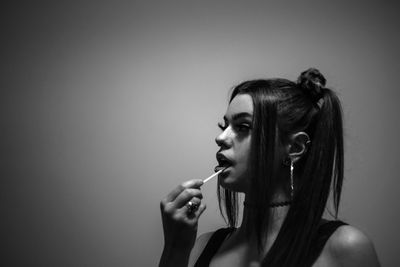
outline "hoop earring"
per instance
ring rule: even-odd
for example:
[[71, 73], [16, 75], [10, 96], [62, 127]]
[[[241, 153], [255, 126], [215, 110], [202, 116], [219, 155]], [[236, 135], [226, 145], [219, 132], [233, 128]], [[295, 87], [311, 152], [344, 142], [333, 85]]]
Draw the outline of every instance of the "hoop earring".
[[294, 194], [294, 180], [293, 176], [294, 168], [294, 163], [292, 159], [290, 159], [290, 190], [291, 200], [293, 200]]

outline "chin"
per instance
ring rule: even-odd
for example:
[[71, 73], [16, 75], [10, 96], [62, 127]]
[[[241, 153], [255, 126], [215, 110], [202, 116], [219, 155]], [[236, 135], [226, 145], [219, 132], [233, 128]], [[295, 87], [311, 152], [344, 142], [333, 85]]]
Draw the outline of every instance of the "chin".
[[219, 186], [220, 184], [223, 188], [234, 192], [243, 193], [246, 191], [244, 186], [243, 183], [239, 183], [237, 179], [228, 175], [229, 176], [223, 177], [224, 176], [218, 178], [219, 180]]

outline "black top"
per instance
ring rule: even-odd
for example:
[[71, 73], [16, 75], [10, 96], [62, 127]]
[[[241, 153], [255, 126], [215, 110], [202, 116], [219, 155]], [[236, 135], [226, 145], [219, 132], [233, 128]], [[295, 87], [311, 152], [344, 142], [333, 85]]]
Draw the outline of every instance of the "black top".
[[[233, 232], [236, 228], [221, 228], [214, 232], [203, 251], [196, 262], [195, 267], [204, 267], [209, 265], [213, 257], [216, 253], [220, 247], [227, 236]], [[325, 244], [334, 231], [339, 227], [347, 224], [341, 221], [337, 220], [338, 221], [328, 221], [321, 224], [318, 229], [317, 238], [312, 246], [312, 252], [309, 256], [310, 258], [308, 262], [313, 263], [318, 258], [322, 251]]]

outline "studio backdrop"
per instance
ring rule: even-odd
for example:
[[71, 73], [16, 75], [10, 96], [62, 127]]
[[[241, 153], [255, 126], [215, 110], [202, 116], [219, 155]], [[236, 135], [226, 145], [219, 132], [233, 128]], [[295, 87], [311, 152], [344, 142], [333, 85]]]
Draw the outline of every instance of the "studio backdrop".
[[[149, 1], [145, 2], [95, 1], [25, 1], [2, 7], [2, 24], [0, 98], [1, 139], [0, 222], [1, 266], [156, 266], [163, 248], [163, 237], [159, 205], [160, 200], [179, 183], [189, 179], [206, 177], [213, 173], [217, 146], [214, 140], [219, 131], [217, 124], [225, 113], [230, 88], [246, 79], [280, 77], [295, 80], [302, 71], [310, 67], [317, 67], [327, 77], [327, 86], [337, 92], [343, 104], [345, 132], [345, 180], [340, 217], [364, 231], [373, 241], [383, 266], [400, 266], [398, 251], [400, 217], [398, 169], [399, 95], [398, 87], [399, 53], [397, 6], [379, 1], [205, 1]], [[202, 187], [207, 208], [199, 223], [199, 234], [225, 226], [218, 210], [215, 180]]]

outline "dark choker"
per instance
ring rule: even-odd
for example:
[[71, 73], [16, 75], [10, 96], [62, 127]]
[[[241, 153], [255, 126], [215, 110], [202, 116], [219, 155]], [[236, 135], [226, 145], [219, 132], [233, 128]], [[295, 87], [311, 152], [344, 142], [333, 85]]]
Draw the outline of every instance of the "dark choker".
[[[273, 202], [268, 205], [268, 207], [281, 207], [291, 205], [292, 201], [282, 201], [280, 202]], [[243, 203], [245, 207], [256, 208], [260, 208], [266, 206], [261, 204], [259, 205], [252, 203], [251, 203], [244, 201]]]

